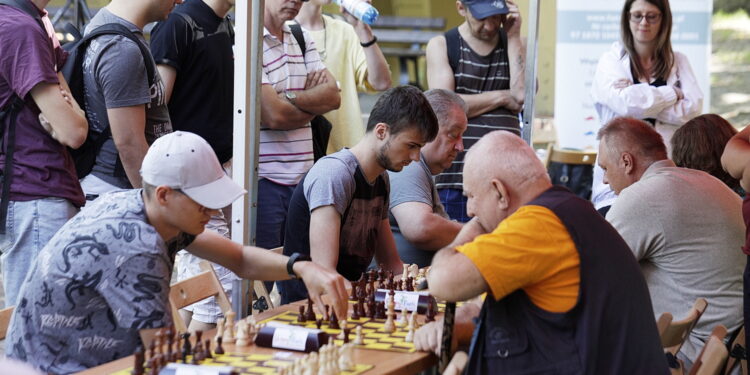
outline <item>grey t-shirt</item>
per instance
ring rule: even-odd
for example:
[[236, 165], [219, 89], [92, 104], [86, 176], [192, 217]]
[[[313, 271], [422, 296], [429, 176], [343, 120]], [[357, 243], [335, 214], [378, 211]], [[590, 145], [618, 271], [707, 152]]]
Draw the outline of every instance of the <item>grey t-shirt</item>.
[[746, 261], [741, 249], [745, 241], [745, 228], [741, 213], [742, 199], [718, 179], [702, 171], [676, 167], [672, 160], [663, 160], [652, 164], [638, 181], [623, 190], [605, 217], [629, 245], [644, 272], [656, 316], [669, 311], [677, 319], [682, 319], [697, 298], [706, 298], [708, 307], [682, 347], [681, 353], [690, 360], [695, 359], [715, 325], [722, 324], [732, 333], [743, 323], [743, 272]]
[[192, 242], [196, 236], [183, 234], [166, 244], [147, 220], [140, 189], [108, 193], [86, 205], [81, 212], [64, 225], [41, 251], [19, 293], [19, 303], [11, 320], [5, 349], [9, 356], [30, 363], [45, 372], [56, 373], [73, 373], [132, 354], [140, 341], [138, 330], [161, 327], [172, 323], [168, 302], [169, 284], [175, 253]]
[[[447, 215], [438, 195], [433, 177], [422, 155], [419, 162], [412, 162], [400, 172], [388, 172], [390, 180], [390, 208], [409, 202], [417, 202], [426, 204], [432, 207], [432, 212], [448, 219]], [[414, 246], [401, 234], [398, 223], [391, 212], [389, 219], [400, 256], [405, 263], [416, 264], [423, 268], [430, 265], [434, 252], [422, 250]]]
[[[150, 144], [159, 137], [173, 131], [166, 102], [164, 84], [155, 67], [154, 61], [149, 51], [146, 63], [139, 47], [126, 37], [118, 35], [104, 35], [92, 40], [88, 48], [83, 66], [86, 110], [88, 122], [92, 131], [102, 132], [109, 127], [107, 109], [125, 107], [146, 104], [146, 124], [145, 131], [146, 141]], [[126, 176], [116, 176], [115, 172], [118, 152], [111, 137], [104, 143], [91, 173], [111, 184], [121, 188], [132, 188]], [[125, 26], [135, 34], [148, 51], [148, 46], [140, 29], [132, 23], [121, 18], [102, 8], [91, 20], [86, 29], [86, 34], [104, 24], [117, 23]], [[153, 65], [155, 72], [154, 83], [149, 87], [145, 63]]]

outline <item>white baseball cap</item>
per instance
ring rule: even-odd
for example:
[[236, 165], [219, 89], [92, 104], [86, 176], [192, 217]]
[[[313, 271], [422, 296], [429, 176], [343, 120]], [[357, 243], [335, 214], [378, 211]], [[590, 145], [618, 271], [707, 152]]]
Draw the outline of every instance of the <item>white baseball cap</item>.
[[212, 209], [219, 209], [227, 206], [247, 192], [225, 174], [211, 146], [201, 137], [193, 133], [181, 131], [176, 131], [159, 138], [151, 145], [143, 161], [140, 173], [144, 182], [154, 186], [168, 186], [174, 189], [179, 189], [189, 197], [202, 206]]

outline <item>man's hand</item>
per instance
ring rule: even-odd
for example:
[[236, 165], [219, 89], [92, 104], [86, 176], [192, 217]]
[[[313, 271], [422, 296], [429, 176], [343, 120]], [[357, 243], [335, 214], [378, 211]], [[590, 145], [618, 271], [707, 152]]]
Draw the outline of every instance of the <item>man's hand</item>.
[[416, 350], [420, 351], [431, 352], [437, 355], [440, 355], [441, 344], [442, 340], [443, 323], [442, 319], [440, 319], [429, 323], [419, 328], [415, 333], [413, 342]]
[[506, 5], [508, 6], [509, 12], [506, 16], [503, 24], [503, 28], [506, 32], [509, 37], [512, 35], [520, 35], [522, 20], [520, 12], [518, 7], [512, 0], [507, 0]]
[[294, 270], [302, 279], [306, 286], [310, 297], [321, 314], [324, 314], [324, 303], [321, 297], [327, 293], [330, 299], [330, 303], [339, 319], [347, 319], [348, 313], [348, 295], [346, 288], [345, 279], [337, 273], [324, 268], [312, 262], [306, 261], [294, 263]]

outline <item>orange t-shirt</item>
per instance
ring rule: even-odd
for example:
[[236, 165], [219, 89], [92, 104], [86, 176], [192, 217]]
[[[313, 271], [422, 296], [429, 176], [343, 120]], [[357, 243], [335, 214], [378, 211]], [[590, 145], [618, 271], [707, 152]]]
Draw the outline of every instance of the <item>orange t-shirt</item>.
[[580, 282], [580, 258], [575, 244], [561, 220], [549, 209], [539, 206], [524, 206], [503, 221], [493, 232], [479, 236], [471, 242], [456, 248], [474, 263], [488, 284], [494, 298], [498, 300], [521, 288], [536, 306], [550, 312], [560, 313], [569, 311], [576, 305]]

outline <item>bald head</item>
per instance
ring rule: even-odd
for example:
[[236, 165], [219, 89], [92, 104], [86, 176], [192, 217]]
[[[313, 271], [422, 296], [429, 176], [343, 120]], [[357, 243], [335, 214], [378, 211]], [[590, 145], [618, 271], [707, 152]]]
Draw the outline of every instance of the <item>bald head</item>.
[[483, 136], [468, 152], [465, 159], [464, 174], [467, 170], [471, 173], [475, 171], [483, 175], [488, 179], [497, 178], [515, 187], [536, 183], [540, 181], [549, 183], [550, 179], [543, 165], [530, 146], [519, 137], [506, 131], [495, 131]]
[[475, 217], [486, 232], [493, 231], [502, 220], [552, 186], [550, 180], [544, 167], [534, 152], [519, 136], [503, 131], [495, 131], [483, 136], [469, 151], [465, 159], [464, 172], [464, 191], [468, 198], [467, 209], [470, 216]]

